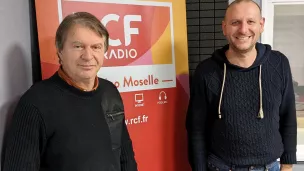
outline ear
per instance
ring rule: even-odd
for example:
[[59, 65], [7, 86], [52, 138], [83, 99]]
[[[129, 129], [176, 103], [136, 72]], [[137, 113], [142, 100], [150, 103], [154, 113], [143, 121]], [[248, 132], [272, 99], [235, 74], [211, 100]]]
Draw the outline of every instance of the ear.
[[225, 18], [222, 22], [222, 27], [223, 35], [226, 36], [226, 25]]
[[260, 20], [261, 33], [264, 31], [265, 19], [263, 16]]
[[57, 48], [57, 54], [60, 59], [62, 56], [62, 51], [59, 51]]
[[58, 50], [57, 49], [57, 54], [59, 61], [60, 66], [62, 63], [62, 59], [61, 61], [62, 57], [62, 52]]

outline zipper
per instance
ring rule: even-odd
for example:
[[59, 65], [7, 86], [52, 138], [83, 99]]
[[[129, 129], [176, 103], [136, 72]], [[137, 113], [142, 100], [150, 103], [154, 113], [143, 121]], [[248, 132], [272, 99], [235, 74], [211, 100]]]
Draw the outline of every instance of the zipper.
[[115, 112], [107, 113], [107, 116], [112, 118], [113, 121], [114, 119], [114, 117], [120, 115], [124, 113], [123, 111], [119, 112]]

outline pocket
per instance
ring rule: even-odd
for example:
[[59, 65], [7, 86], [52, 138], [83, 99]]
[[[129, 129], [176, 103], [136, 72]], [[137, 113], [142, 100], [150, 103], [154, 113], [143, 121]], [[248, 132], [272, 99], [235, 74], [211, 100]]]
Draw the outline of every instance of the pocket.
[[121, 112], [116, 112], [106, 113], [106, 117], [110, 132], [111, 136], [112, 144], [112, 149], [114, 150], [120, 148], [121, 144], [121, 139], [122, 129], [124, 117], [124, 111], [119, 111]]
[[224, 163], [226, 162], [223, 161], [218, 157], [212, 154], [211, 153], [208, 157], [207, 164], [208, 162], [208, 168], [209, 168], [213, 171], [228, 171], [232, 168], [228, 165]]
[[210, 162], [208, 162], [208, 171], [218, 171], [221, 170]]
[[271, 171], [280, 171], [280, 166], [279, 162], [276, 161], [272, 167], [267, 170]]

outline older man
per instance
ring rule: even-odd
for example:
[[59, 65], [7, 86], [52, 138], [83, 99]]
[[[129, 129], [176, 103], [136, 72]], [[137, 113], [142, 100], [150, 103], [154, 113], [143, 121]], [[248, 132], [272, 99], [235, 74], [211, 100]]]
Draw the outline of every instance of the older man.
[[137, 171], [137, 166], [135, 159], [131, 140], [129, 136], [127, 128], [124, 122], [124, 109], [121, 97], [118, 91], [114, 85], [108, 81], [97, 77], [97, 73], [103, 63], [105, 53], [108, 47], [108, 43], [109, 35], [107, 30], [95, 16], [85, 12], [78, 12], [68, 16], [63, 20], [58, 28], [56, 35], [56, 46], [61, 68], [50, 78], [34, 85], [22, 96], [13, 116], [13, 121], [11, 126], [6, 144], [5, 155], [3, 166], [3, 171], [121, 171]]

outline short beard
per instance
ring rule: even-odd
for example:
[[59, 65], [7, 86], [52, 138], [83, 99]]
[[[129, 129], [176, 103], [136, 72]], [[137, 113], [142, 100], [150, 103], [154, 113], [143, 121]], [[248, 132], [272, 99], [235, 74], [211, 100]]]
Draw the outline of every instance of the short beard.
[[241, 50], [237, 48], [237, 47], [232, 44], [228, 45], [231, 47], [234, 52], [241, 54], [247, 53], [251, 51], [255, 46], [255, 44], [250, 45], [249, 48], [245, 49], [246, 50]]

